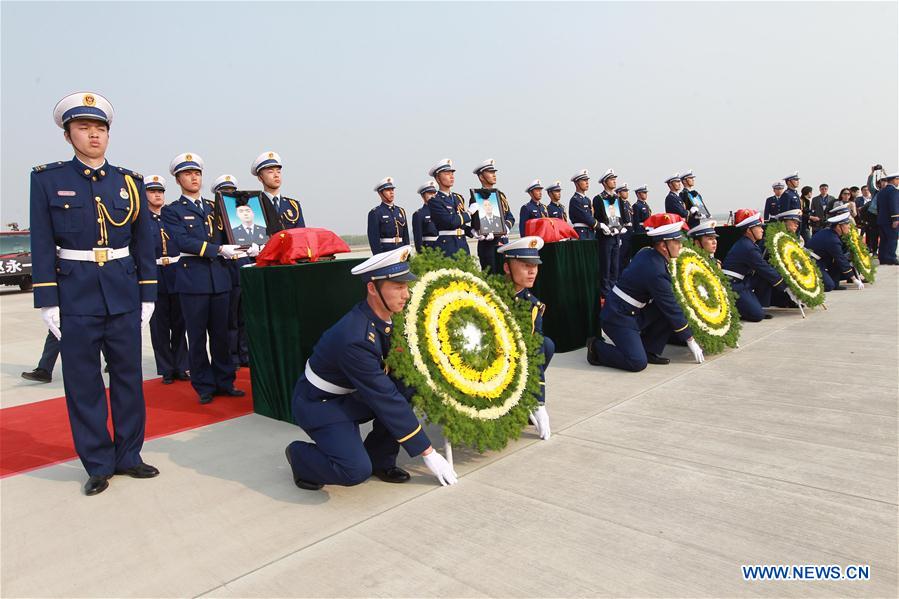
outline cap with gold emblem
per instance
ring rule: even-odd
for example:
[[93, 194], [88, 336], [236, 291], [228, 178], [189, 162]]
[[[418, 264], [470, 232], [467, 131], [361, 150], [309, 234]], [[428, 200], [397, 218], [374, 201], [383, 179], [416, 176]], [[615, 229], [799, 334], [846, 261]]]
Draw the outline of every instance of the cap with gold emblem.
[[99, 94], [91, 92], [78, 92], [66, 96], [57, 103], [53, 111], [54, 121], [60, 128], [64, 128], [65, 124], [74, 119], [86, 119], [97, 120], [111, 125], [114, 115], [114, 108], [106, 98]]
[[405, 245], [386, 252], [376, 254], [364, 262], [350, 269], [353, 275], [362, 276], [366, 281], [387, 280], [405, 282], [418, 280], [416, 276], [411, 272], [408, 261], [412, 251], [411, 246]]
[[144, 177], [145, 190], [152, 190], [165, 191], [165, 180], [162, 176], [158, 175], [149, 175]]
[[280, 155], [276, 152], [272, 151], [266, 151], [259, 155], [253, 162], [251, 166], [251, 174], [254, 176], [258, 176], [260, 170], [265, 168], [274, 166], [281, 167], [283, 166]]
[[439, 173], [444, 171], [455, 172], [452, 160], [448, 158], [446, 158], [433, 165], [429, 171], [429, 176], [434, 177]]
[[536, 264], [542, 264], [538, 251], [544, 247], [544, 241], [541, 237], [535, 236], [526, 236], [500, 247], [496, 250], [503, 254], [506, 258], [522, 260], [528, 262]]
[[479, 175], [484, 172], [496, 172], [495, 161], [494, 159], [487, 159], [481, 163], [472, 171], [474, 175]]
[[392, 177], [386, 177], [379, 182], [374, 188], [374, 192], [375, 191], [379, 193], [383, 191], [391, 189], [395, 189], [394, 181]]
[[558, 180], [544, 189], [548, 192], [557, 191], [561, 191], [561, 184]]
[[211, 188], [213, 193], [230, 188], [234, 190], [238, 189], [238, 180], [232, 175], [228, 174], [224, 174], [215, 179]]
[[188, 170], [198, 170], [202, 172], [204, 167], [204, 163], [201, 157], [195, 153], [184, 153], [176, 156], [170, 163], [170, 174], [174, 176], [180, 172]]

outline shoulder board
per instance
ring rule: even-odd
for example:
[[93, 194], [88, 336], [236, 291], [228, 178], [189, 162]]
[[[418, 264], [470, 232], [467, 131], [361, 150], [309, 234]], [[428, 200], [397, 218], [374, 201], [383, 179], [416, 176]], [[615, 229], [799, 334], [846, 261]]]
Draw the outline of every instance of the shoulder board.
[[458, 193], [454, 192], [452, 192], [452, 196], [455, 198], [457, 198], [464, 201], [464, 199], [462, 195]]
[[402, 207], [398, 207], [401, 214], [404, 218], [406, 216], [406, 212], [405, 211]]
[[377, 334], [375, 325], [370, 320], [366, 332], [366, 339], [373, 344], [377, 344]]
[[141, 180], [143, 179], [143, 175], [135, 171], [122, 167], [116, 167], [118, 171], [125, 175], [129, 175], [137, 179]]
[[499, 195], [501, 199], [505, 200], [506, 199], [506, 195], [501, 191], [499, 191]]
[[33, 172], [40, 172], [48, 170], [52, 170], [60, 167], [65, 164], [65, 162], [60, 161], [56, 162], [39, 165], [33, 167]]
[[284, 200], [297, 202], [299, 201], [295, 199], [290, 197], [285, 196], [281, 195], [283, 196], [279, 196]]

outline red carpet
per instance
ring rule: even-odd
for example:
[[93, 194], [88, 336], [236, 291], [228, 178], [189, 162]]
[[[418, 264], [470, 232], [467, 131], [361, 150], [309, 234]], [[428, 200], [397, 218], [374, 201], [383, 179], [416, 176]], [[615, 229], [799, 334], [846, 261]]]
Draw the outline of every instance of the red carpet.
[[[0, 410], [0, 478], [20, 473], [76, 458], [67, 413], [65, 398], [61, 397]], [[216, 397], [212, 403], [201, 406], [190, 383], [177, 381], [171, 385], [162, 385], [161, 378], [144, 381], [143, 387], [147, 408], [146, 439], [156, 438], [242, 416], [253, 411], [249, 369], [243, 368], [237, 371], [236, 387], [246, 391], [246, 397]]]

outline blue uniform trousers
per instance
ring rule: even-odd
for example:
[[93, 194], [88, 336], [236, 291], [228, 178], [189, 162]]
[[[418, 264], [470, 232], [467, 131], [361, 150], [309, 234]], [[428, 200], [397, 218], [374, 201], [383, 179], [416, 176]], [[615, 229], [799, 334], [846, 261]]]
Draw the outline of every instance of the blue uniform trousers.
[[481, 267], [491, 274], [495, 274], [502, 275], [502, 260], [497, 261], [496, 251], [499, 246], [499, 240], [495, 239], [488, 241], [478, 241], [477, 248], [477, 253]]
[[609, 235], [599, 237], [599, 266], [600, 270], [599, 275], [601, 283], [601, 297], [608, 297], [617, 280], [619, 271], [619, 237], [616, 235]]
[[[228, 341], [228, 325], [230, 298], [230, 291], [225, 291], [220, 293], [210, 294], [179, 293], [182, 312], [185, 320], [188, 340], [188, 360], [191, 372], [191, 384], [198, 394], [202, 395], [232, 388], [235, 377], [235, 369], [230, 360]], [[207, 354], [207, 333], [209, 342], [209, 354]], [[210, 364], [209, 355], [213, 359]]]
[[228, 329], [230, 362], [235, 366], [249, 362], [249, 354], [244, 317], [242, 307], [242, 296], [240, 286], [234, 286], [229, 295], [229, 320]]
[[440, 235], [433, 246], [439, 249], [448, 257], [452, 257], [461, 249], [467, 254], [471, 254], [467, 243], [467, 239], [465, 236], [447, 235]]
[[[634, 372], [643, 371], [647, 366], [647, 352], [661, 354], [672, 332], [670, 323], [653, 303], [648, 304], [637, 314], [633, 314], [633, 310], [620, 306], [618, 300], [611, 300], [603, 309], [601, 316], [605, 316], [601, 328], [615, 345], [605, 343], [600, 336], [593, 341], [593, 350], [598, 360], [602, 365]], [[631, 311], [631, 316], [619, 315], [622, 309]]]
[[881, 264], [897, 264], [897, 238], [899, 238], [899, 229], [892, 228], [891, 224], [879, 224], [880, 236], [878, 252], [878, 259]]
[[[835, 282], [835, 280], [827, 270], [821, 269], [823, 286], [826, 293], [835, 289], [837, 285]], [[840, 280], [839, 276], [841, 275], [837, 274], [836, 282]]]
[[764, 317], [763, 307], [770, 306], [771, 302], [772, 287], [767, 281], [760, 277], [748, 277], [743, 280], [731, 279], [732, 289], [737, 295], [736, 305], [742, 320], [753, 322], [760, 322]]
[[[62, 338], [60, 342], [64, 386], [71, 429], [76, 450], [89, 475], [112, 475], [115, 471], [133, 467], [141, 463], [140, 452], [143, 443], [146, 412], [142, 387], [140, 313], [139, 308], [122, 314], [101, 316], [61, 314]], [[114, 438], [110, 438], [107, 428], [108, 414], [106, 392], [101, 373], [100, 358], [101, 350], [115, 359], [110, 362], [109, 406], [111, 410]]]
[[618, 269], [618, 273], [621, 274], [630, 262], [631, 254], [631, 244], [633, 233], [631, 229], [627, 228], [620, 236], [620, 241]]
[[178, 294], [171, 294], [158, 292], [155, 309], [150, 321], [150, 331], [156, 366], [158, 375], [171, 376], [179, 372], [183, 373], [189, 369], [185, 325], [182, 313]]
[[45, 370], [52, 374], [53, 371], [60, 352], [60, 346], [59, 341], [52, 332], [48, 332], [44, 345], [41, 357], [38, 364], [38, 368]]
[[[311, 429], [304, 429], [314, 442], [295, 441], [288, 446], [294, 475], [309, 482], [350, 486], [362, 483], [370, 477], [373, 469], [380, 470], [395, 466], [400, 445], [383, 424], [377, 419], [373, 419], [373, 428], [364, 441], [360, 437], [359, 422], [342, 421]], [[297, 415], [296, 402], [307, 401], [301, 393], [294, 396], [293, 414], [295, 422], [301, 422]], [[310, 385], [305, 379], [301, 379], [297, 385]]]
[[538, 397], [538, 402], [541, 404], [545, 403], [545, 372], [549, 365], [553, 356], [554, 356], [555, 348], [554, 342], [548, 337], [544, 335], [541, 353], [545, 356], [545, 360], [544, 364], [540, 366], [540, 389]]

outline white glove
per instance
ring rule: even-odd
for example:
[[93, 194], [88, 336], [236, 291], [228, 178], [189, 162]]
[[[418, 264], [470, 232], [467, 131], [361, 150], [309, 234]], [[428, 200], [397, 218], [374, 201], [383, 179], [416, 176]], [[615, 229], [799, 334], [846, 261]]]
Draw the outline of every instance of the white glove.
[[422, 456], [425, 464], [443, 486], [451, 485], [457, 483], [457, 475], [445, 458], [437, 450], [433, 450], [429, 453]]
[[468, 213], [471, 215], [479, 214], [480, 210], [480, 205], [476, 202], [471, 204], [470, 204], [468, 208]]
[[864, 283], [857, 277], [853, 277], [852, 282], [856, 285], [856, 289], [859, 290], [863, 290], [865, 287]]
[[142, 327], [146, 326], [149, 322], [155, 309], [155, 302], [141, 302], [141, 325]]
[[691, 214], [695, 214], [699, 212], [698, 207], [694, 206], [692, 206], [689, 211]]
[[220, 248], [220, 255], [228, 259], [232, 259], [238, 256], [243, 253], [240, 249], [238, 245], [221, 245]]
[[256, 257], [260, 253], [261, 249], [256, 243], [252, 243], [246, 251], [247, 256], [252, 257]]
[[481, 237], [482, 240], [486, 241], [490, 241], [494, 239], [494, 234], [492, 233], [488, 233], [488, 234]]
[[551, 435], [550, 425], [548, 413], [544, 405], [540, 405], [537, 409], [529, 414], [530, 421], [536, 426], [539, 437], [544, 440], [548, 440]]
[[58, 306], [51, 307], [47, 307], [41, 308], [41, 316], [48, 328], [58, 340], [61, 339], [60, 320], [60, 310]]
[[687, 342], [687, 347], [692, 353], [696, 362], [696, 363], [700, 364], [704, 362], [704, 355], [703, 351], [695, 339], [691, 337]]
[[600, 231], [605, 235], [610, 235], [611, 231], [609, 227], [604, 223], [599, 222]]

